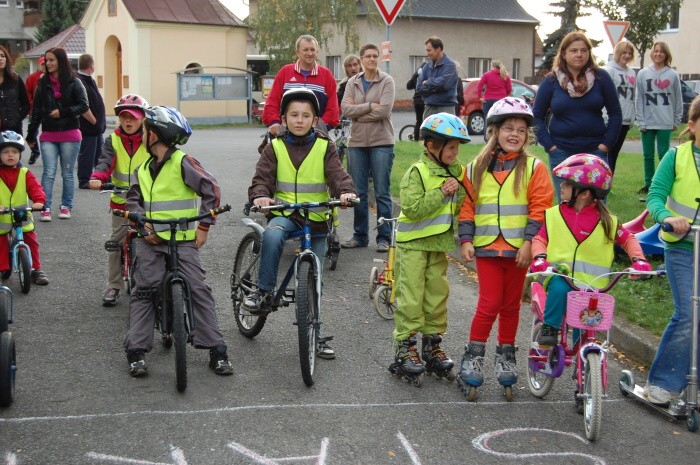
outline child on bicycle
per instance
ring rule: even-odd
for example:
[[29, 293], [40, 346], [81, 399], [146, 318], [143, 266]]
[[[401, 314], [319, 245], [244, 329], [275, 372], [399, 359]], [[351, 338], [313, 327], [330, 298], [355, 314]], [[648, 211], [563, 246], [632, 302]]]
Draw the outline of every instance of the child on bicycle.
[[[546, 210], [544, 223], [532, 242], [532, 255], [534, 259], [530, 268], [531, 273], [545, 271], [551, 262], [568, 268], [570, 276], [599, 289], [605, 287], [609, 281], [606, 277], [595, 279], [599, 275], [609, 273], [614, 257], [614, 243], [621, 246], [632, 260], [634, 269], [638, 271], [651, 271], [651, 266], [646, 260], [636, 237], [624, 228], [615, 216], [610, 213], [603, 200], [611, 189], [612, 173], [607, 163], [597, 156], [588, 154], [578, 154], [568, 158], [553, 169], [553, 174], [563, 180], [561, 187], [561, 204]], [[562, 277], [553, 276], [544, 282], [547, 295], [544, 313], [544, 320], [537, 342], [542, 346], [552, 346], [557, 344], [559, 331], [566, 309], [568, 292], [572, 290]]]
[[[143, 97], [133, 94], [127, 94], [120, 98], [114, 108], [115, 113], [119, 119], [119, 125], [105, 142], [103, 151], [89, 181], [89, 189], [100, 190], [103, 183], [110, 182], [116, 186], [129, 187], [133, 182], [133, 172], [142, 163], [148, 159], [149, 155], [143, 142], [143, 122], [148, 104]], [[116, 305], [119, 294], [124, 288], [124, 282], [122, 274], [121, 251], [109, 251], [108, 260], [108, 278], [107, 287], [102, 300], [103, 306], [108, 307]], [[126, 237], [128, 220], [110, 214], [112, 221], [112, 232], [109, 240], [114, 243], [121, 244]], [[111, 196], [110, 203], [110, 209], [123, 210], [126, 199], [126, 192], [114, 191]]]
[[[0, 210], [8, 207], [25, 208], [29, 198], [34, 209], [43, 209], [46, 200], [46, 196], [41, 185], [33, 174], [27, 168], [19, 166], [22, 151], [25, 149], [25, 139], [19, 134], [10, 130], [0, 133]], [[31, 281], [38, 285], [48, 285], [49, 281], [45, 273], [41, 268], [39, 249], [40, 249], [31, 214], [27, 214], [27, 220], [22, 228], [24, 241], [29, 247], [31, 253], [33, 269], [31, 273]], [[9, 260], [9, 233], [12, 226], [12, 218], [9, 214], [0, 214], [0, 233], [2, 237], [0, 241], [0, 272], [4, 280], [12, 266]]]
[[[421, 124], [420, 135], [425, 147], [424, 158], [412, 165], [404, 175], [400, 184], [401, 212], [398, 219], [396, 239], [397, 243], [395, 268], [397, 307], [394, 317], [395, 327], [393, 333], [395, 349], [395, 360], [389, 370], [393, 372], [397, 370], [410, 376], [420, 375], [426, 368], [440, 377], [448, 376], [454, 365], [440, 346], [442, 336], [447, 328], [447, 302], [449, 294], [449, 284], [446, 276], [448, 264], [446, 252], [453, 249], [457, 215], [466, 193], [461, 181], [465, 167], [457, 162], [460, 145], [470, 141], [466, 127], [460, 118], [448, 113], [437, 113], [426, 118]], [[417, 333], [422, 333], [422, 347], [421, 354], [426, 364], [425, 368], [415, 347]]]
[[700, 163], [700, 141], [697, 136], [700, 125], [700, 97], [695, 97], [688, 111], [688, 125], [681, 135], [688, 134], [689, 140], [666, 153], [654, 174], [647, 199], [647, 208], [655, 221], [672, 225], [673, 232], [661, 232], [661, 237], [665, 242], [664, 256], [668, 279], [673, 296], [674, 312], [663, 334], [649, 372], [644, 395], [653, 403], [667, 404], [687, 387], [691, 352], [692, 318], [693, 264], [694, 254], [693, 233], [689, 234], [691, 225], [699, 224], [697, 197], [700, 197], [700, 182], [697, 174]]
[[[197, 160], [181, 151], [178, 146], [186, 143], [192, 132], [186, 118], [173, 107], [158, 106], [145, 109], [144, 142], [150, 158], [136, 169], [131, 187], [126, 196], [126, 210], [157, 219], [170, 219], [195, 216], [219, 207], [220, 191], [215, 178], [202, 167]], [[153, 225], [146, 222], [146, 229], [152, 233], [135, 239], [135, 279], [136, 291], [131, 294], [129, 313], [130, 328], [123, 344], [127, 354], [131, 376], [136, 377], [147, 375], [145, 353], [152, 349], [154, 332], [155, 312], [153, 296], [165, 272], [170, 231], [168, 225]], [[218, 375], [233, 375], [233, 369], [227, 355], [227, 349], [218, 325], [212, 291], [205, 281], [205, 271], [200, 262], [199, 250], [206, 242], [210, 226], [214, 224], [216, 218], [207, 218], [196, 224], [189, 224], [187, 230], [177, 230], [177, 236], [180, 271], [188, 278], [193, 312], [196, 323], [192, 329], [193, 345], [197, 348], [208, 348], [210, 357], [209, 366]], [[202, 204], [197, 208], [198, 198]]]
[[498, 319], [497, 347], [494, 362], [495, 375], [502, 386], [509, 387], [517, 382], [515, 339], [519, 321], [520, 299], [528, 266], [531, 261], [531, 241], [539, 229], [544, 218], [544, 211], [552, 205], [554, 194], [552, 184], [546, 165], [525, 150], [530, 141], [533, 116], [532, 110], [522, 99], [506, 97], [495, 102], [487, 114], [487, 128], [490, 138], [476, 158], [467, 167], [464, 183], [469, 194], [460, 211], [460, 228], [461, 256], [467, 263], [476, 259], [479, 295], [476, 311], [472, 320], [469, 337], [461, 363], [458, 383], [466, 395], [483, 384], [482, 369], [486, 344], [494, 323]]
[[[283, 202], [295, 203], [319, 201], [326, 201], [331, 197], [338, 198], [345, 203], [356, 196], [351, 178], [341, 164], [334, 145], [325, 135], [314, 129], [318, 121], [319, 105], [315, 94], [307, 88], [294, 88], [285, 92], [280, 105], [281, 117], [287, 132], [282, 132], [265, 147], [258, 162], [248, 193], [250, 203], [260, 207], [274, 205]], [[258, 283], [259, 288], [244, 299], [243, 305], [250, 313], [259, 314], [264, 313], [276, 285], [279, 263], [285, 241], [290, 234], [302, 228], [303, 220], [300, 212], [287, 213], [274, 211], [262, 237]], [[316, 234], [329, 233], [329, 212], [311, 212], [310, 216], [312, 232]], [[326, 238], [312, 237], [312, 251], [319, 257], [322, 270], [327, 244]], [[321, 337], [316, 355], [325, 359], [335, 359], [335, 353]]]

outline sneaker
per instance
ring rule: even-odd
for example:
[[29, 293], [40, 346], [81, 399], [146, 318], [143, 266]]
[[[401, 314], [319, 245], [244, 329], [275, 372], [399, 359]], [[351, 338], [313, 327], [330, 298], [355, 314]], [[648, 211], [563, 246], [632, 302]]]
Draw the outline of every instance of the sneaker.
[[107, 307], [111, 307], [116, 305], [116, 303], [120, 290], [115, 288], [108, 288], [105, 292], [103, 296], [103, 306]]
[[127, 351], [127, 359], [130, 366], [129, 374], [133, 377], [140, 377], [145, 376], [148, 372], [148, 368], [145, 361], [145, 355], [144, 351], [140, 350], [134, 350], [130, 351]]
[[225, 376], [233, 375], [233, 368], [227, 356], [227, 345], [220, 345], [209, 349], [210, 355], [209, 367], [214, 370], [215, 374]]
[[317, 357], [324, 359], [331, 360], [336, 358], [335, 351], [327, 344], [328, 343], [324, 341], [317, 344]]
[[673, 396], [673, 394], [669, 391], [660, 387], [652, 385], [647, 382], [644, 388], [643, 395], [651, 402], [658, 405], [665, 405], [669, 404]]
[[50, 207], [45, 209], [45, 210], [41, 212], [40, 217], [40, 221], [43, 222], [49, 222], [52, 220]]
[[48, 285], [49, 281], [46, 275], [43, 270], [32, 270], [31, 275], [31, 279], [34, 284], [41, 285]]
[[248, 311], [253, 314], [263, 314], [269, 313], [263, 305], [263, 304], [268, 302], [272, 292], [258, 289], [244, 298], [243, 307]]
[[383, 253], [387, 253], [389, 250], [389, 244], [385, 241], [380, 241], [377, 243], [376, 250], [378, 252]]
[[67, 219], [71, 218], [71, 210], [67, 207], [62, 205], [60, 208], [59, 218], [62, 219]]
[[341, 244], [342, 249], [343, 248], [354, 248], [367, 247], [368, 245], [367, 243], [363, 244], [358, 241], [354, 238], [351, 239]]
[[537, 341], [540, 346], [554, 346], [558, 343], [558, 339], [559, 329], [550, 325], [542, 324]]

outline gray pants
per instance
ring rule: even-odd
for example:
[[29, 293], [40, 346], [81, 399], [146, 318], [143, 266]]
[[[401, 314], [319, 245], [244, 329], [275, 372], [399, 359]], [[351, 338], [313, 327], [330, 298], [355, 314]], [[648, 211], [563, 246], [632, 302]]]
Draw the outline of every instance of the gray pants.
[[424, 121], [428, 116], [443, 112], [455, 115], [455, 105], [457, 104], [442, 106], [435, 106], [426, 104], [424, 110], [423, 117]]
[[[108, 252], [108, 277], [107, 288], [111, 288], [120, 290], [124, 290], [124, 283], [122, 271], [121, 251]], [[130, 222], [128, 219], [111, 215], [112, 219], [112, 233], [110, 237], [110, 241], [115, 241], [121, 246], [127, 234], [128, 229], [126, 225]]]
[[[189, 279], [195, 326], [193, 333], [195, 348], [210, 348], [224, 343], [223, 338], [218, 326], [212, 290], [205, 282], [205, 271], [202, 267], [198, 251], [192, 241], [178, 243], [180, 271]], [[139, 298], [138, 292], [132, 292], [129, 310], [129, 330], [122, 346], [127, 350], [138, 350], [151, 351], [153, 344], [155, 313], [152, 298]], [[158, 287], [164, 274], [168, 249], [167, 244], [150, 245], [141, 238], [135, 238], [135, 277], [136, 289], [150, 287]]]

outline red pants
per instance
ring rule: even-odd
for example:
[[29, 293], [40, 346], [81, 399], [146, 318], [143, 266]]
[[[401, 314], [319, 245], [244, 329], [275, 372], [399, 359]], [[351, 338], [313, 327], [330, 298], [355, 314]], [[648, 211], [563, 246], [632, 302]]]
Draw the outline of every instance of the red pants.
[[498, 345], [507, 344], [514, 345], [519, 321], [520, 301], [527, 268], [518, 268], [513, 257], [504, 258], [498, 257], [476, 257], [476, 264], [479, 295], [476, 312], [471, 325], [469, 342], [486, 342], [496, 319], [498, 316]]
[[[29, 247], [32, 259], [32, 268], [37, 270], [41, 269], [41, 265], [39, 257], [39, 245], [35, 231], [23, 233], [24, 241]], [[0, 237], [0, 271], [5, 271], [11, 268], [9, 253], [9, 234], [5, 234]]]

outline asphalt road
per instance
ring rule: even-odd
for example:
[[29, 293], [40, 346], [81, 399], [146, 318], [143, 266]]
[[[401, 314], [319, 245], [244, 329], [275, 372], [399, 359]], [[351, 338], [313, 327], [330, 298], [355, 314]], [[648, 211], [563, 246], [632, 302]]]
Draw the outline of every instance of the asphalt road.
[[[462, 464], [466, 463], [531, 464], [697, 464], [700, 460], [700, 434], [687, 432], [683, 423], [673, 423], [620, 395], [616, 382], [624, 366], [617, 360], [610, 360], [608, 398], [604, 401], [602, 438], [594, 444], [585, 440], [582, 417], [574, 411], [572, 371], [567, 370], [544, 401], [530, 395], [524, 376], [530, 322], [528, 307], [522, 308], [518, 359], [521, 378], [512, 403], [506, 402], [492, 372], [493, 340], [487, 350], [486, 382], [476, 403], [468, 403], [454, 384], [432, 378], [419, 389], [390, 376], [392, 323], [378, 318], [368, 297], [369, 273], [378, 254], [371, 248], [341, 252], [337, 271], [324, 271], [324, 333], [335, 335], [336, 361], [318, 360], [316, 384], [308, 389], [301, 380], [291, 308], [271, 315], [261, 335], [250, 341], [235, 329], [229, 294], [229, 280], [236, 247], [246, 230], [239, 220], [257, 155], [261, 128], [197, 130], [185, 147], [219, 178], [224, 201], [235, 208], [221, 217], [202, 253], [235, 372], [234, 377], [217, 377], [207, 368], [208, 352], [192, 349], [188, 353], [189, 384], [185, 394], [176, 392], [173, 354], [158, 345], [147, 357], [151, 373], [145, 379], [130, 379], [121, 343], [127, 327], [127, 305], [123, 299], [114, 309], [100, 306], [106, 273], [106, 253], [102, 247], [109, 233], [108, 199], [92, 191], [78, 190], [72, 219], [37, 224], [44, 266], [52, 284], [33, 288], [27, 296], [20, 293], [16, 276], [6, 283], [14, 292], [15, 324], [11, 327], [17, 341], [18, 366], [16, 400], [11, 407], [0, 410], [0, 464], [261, 464], [286, 463], [348, 464]], [[460, 360], [476, 301], [475, 277], [455, 264], [448, 269], [452, 291], [449, 302], [450, 324], [444, 347], [453, 359]], [[350, 237], [352, 212], [342, 212], [342, 238]], [[54, 197], [58, 205], [61, 190], [58, 181]], [[41, 175], [41, 161], [31, 171]]]

